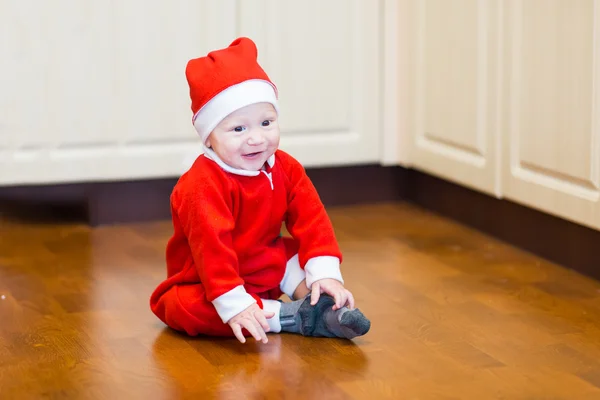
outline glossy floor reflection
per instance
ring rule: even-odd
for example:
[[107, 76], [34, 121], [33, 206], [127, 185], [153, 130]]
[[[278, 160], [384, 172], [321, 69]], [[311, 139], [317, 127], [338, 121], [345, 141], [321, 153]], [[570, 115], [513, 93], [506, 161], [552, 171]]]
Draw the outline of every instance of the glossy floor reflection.
[[290, 334], [271, 335], [269, 344], [240, 344], [234, 339], [187, 338], [164, 327], [148, 310], [148, 296], [164, 274], [164, 246], [172, 228], [169, 221], [92, 229], [79, 224], [49, 221], [3, 219], [0, 228], [0, 399], [66, 398], [71, 399], [304, 399], [308, 398], [339, 399], [600, 399], [600, 284], [408, 204], [383, 205], [337, 208], [330, 210], [345, 257], [343, 272], [360, 308], [373, 320], [370, 334], [353, 341], [305, 338]]

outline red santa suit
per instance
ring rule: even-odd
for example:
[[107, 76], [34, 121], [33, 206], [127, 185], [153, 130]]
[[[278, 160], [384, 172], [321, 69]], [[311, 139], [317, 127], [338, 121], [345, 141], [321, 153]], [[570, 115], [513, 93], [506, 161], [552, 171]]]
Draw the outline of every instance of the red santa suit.
[[[171, 212], [174, 232], [166, 248], [167, 278], [151, 293], [150, 308], [159, 319], [172, 328], [193, 335], [234, 336], [226, 322], [234, 316], [256, 302], [262, 309], [285, 293], [291, 296], [298, 284], [305, 278], [308, 288], [317, 280], [329, 277], [343, 282], [339, 267], [342, 257], [329, 219], [314, 187], [299, 162], [280, 149], [270, 157], [262, 171], [238, 170], [227, 165], [208, 147], [205, 152], [179, 180], [171, 194]], [[186, 71], [192, 101], [193, 123], [203, 142], [218, 123], [234, 110], [258, 102], [270, 102], [278, 112], [275, 87], [257, 63], [257, 52], [253, 41], [241, 37], [225, 49], [212, 52], [207, 56], [189, 61]], [[294, 239], [280, 236], [283, 222]]]
[[[299, 282], [305, 277], [309, 288], [315, 280], [326, 278], [342, 280], [339, 267], [342, 257], [330, 221], [315, 189], [301, 165], [289, 155], [279, 149], [269, 160], [267, 168], [262, 171], [248, 171], [236, 170], [224, 164], [209, 148], [206, 153], [198, 158], [190, 170], [181, 177], [174, 189], [171, 198], [171, 207], [174, 233], [167, 246], [167, 279], [158, 286], [151, 297], [151, 309], [166, 325], [191, 335], [203, 334], [225, 336], [234, 336], [226, 321], [255, 302], [262, 308], [262, 299], [277, 299], [284, 293], [291, 295]], [[283, 221], [294, 239], [280, 236]], [[288, 274], [295, 274], [297, 278], [284, 281], [287, 266]], [[296, 264], [306, 274], [298, 277]]]

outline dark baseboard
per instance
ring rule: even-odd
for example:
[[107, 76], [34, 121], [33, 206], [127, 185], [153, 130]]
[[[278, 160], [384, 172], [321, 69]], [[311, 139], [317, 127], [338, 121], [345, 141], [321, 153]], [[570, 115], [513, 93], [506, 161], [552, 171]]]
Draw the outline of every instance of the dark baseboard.
[[[177, 178], [111, 182], [97, 182], [57, 185], [12, 187], [0, 187], [0, 200], [4, 213], [20, 219], [66, 221], [80, 220], [92, 226], [170, 219], [170, 195]], [[331, 206], [401, 200], [406, 189], [398, 177], [403, 172], [398, 168], [388, 168], [375, 165], [365, 165], [329, 168], [308, 168], [307, 173], [318, 191], [325, 206]]]
[[[418, 171], [395, 167], [385, 167], [376, 165], [326, 168], [308, 168], [307, 172], [326, 206], [331, 206], [398, 201], [409, 201], [474, 228], [561, 265], [600, 280], [600, 253], [592, 247], [600, 243], [600, 232], [506, 200], [500, 200]], [[0, 188], [0, 211], [9, 216], [27, 220], [56, 222], [76, 220], [94, 226], [123, 223], [170, 219], [169, 195], [177, 179], [172, 178], [123, 182], [81, 183], [82, 184]]]
[[[89, 223], [93, 226], [130, 222], [145, 221], [161, 219], [170, 219], [170, 209], [169, 205], [170, 195], [177, 179], [161, 179], [130, 182], [113, 182], [89, 184], [87, 192]], [[319, 168], [307, 169], [307, 173], [317, 189], [323, 202], [327, 206], [345, 205], [383, 201], [397, 201], [401, 199], [403, 184], [398, 185], [397, 170], [373, 165], [329, 168]]]
[[425, 208], [479, 230], [510, 244], [528, 251], [557, 264], [570, 268], [593, 278], [600, 279], [600, 253], [594, 248], [600, 244], [600, 232], [508, 200], [496, 198], [411, 169], [408, 174], [408, 182], [401, 183], [410, 189], [407, 195], [410, 201]]

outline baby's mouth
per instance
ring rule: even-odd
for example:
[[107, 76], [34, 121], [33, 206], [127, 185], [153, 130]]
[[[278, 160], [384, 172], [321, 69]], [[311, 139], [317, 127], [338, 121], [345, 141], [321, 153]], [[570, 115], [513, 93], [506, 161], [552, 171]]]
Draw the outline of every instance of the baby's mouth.
[[255, 152], [253, 153], [249, 153], [244, 155], [245, 158], [254, 158], [261, 154], [263, 152]]

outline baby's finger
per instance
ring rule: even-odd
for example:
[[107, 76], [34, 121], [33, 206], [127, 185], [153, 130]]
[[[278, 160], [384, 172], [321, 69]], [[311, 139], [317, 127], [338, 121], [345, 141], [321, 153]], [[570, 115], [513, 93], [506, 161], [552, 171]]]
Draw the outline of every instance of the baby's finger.
[[340, 309], [345, 303], [345, 294], [343, 290], [342, 291], [336, 292], [334, 296], [335, 301], [335, 305], [331, 308], [334, 310]]
[[263, 311], [262, 315], [267, 319], [273, 318], [275, 315], [275, 313], [274, 312], [270, 312], [266, 311], [263, 310]]
[[355, 305], [355, 301], [353, 296], [351, 292], [347, 290], [348, 300], [348, 308], [350, 309], [354, 309]]
[[255, 313], [254, 315], [256, 319], [265, 332], [268, 332], [270, 329], [269, 325], [263, 312], [257, 312], [259, 313]]
[[337, 303], [338, 305], [339, 293], [337, 292], [331, 292], [327, 294], [329, 294], [333, 297], [334, 301], [334, 303], [332, 307], [332, 310], [337, 310], [338, 308]]
[[[259, 336], [258, 341], [262, 341], [263, 343], [267, 343], [268, 341], [265, 331], [261, 325], [261, 323], [259, 320], [255, 319], [253, 322], [254, 325]], [[267, 328], [268, 330], [268, 326], [267, 324]]]
[[317, 283], [313, 283], [312, 287], [311, 300], [311, 305], [313, 305], [313, 306], [318, 302], [320, 295], [320, 285]]
[[338, 308], [340, 309], [345, 306], [346, 306], [348, 300], [347, 291], [342, 289], [340, 298], [341, 296], [340, 302]]
[[241, 323], [246, 330], [258, 341], [262, 339], [258, 331], [257, 327], [253, 321], [248, 319], [244, 319]]
[[245, 343], [247, 341], [246, 340], [242, 332], [241, 326], [240, 325], [236, 323], [231, 326], [233, 332], [236, 337], [241, 343]]

